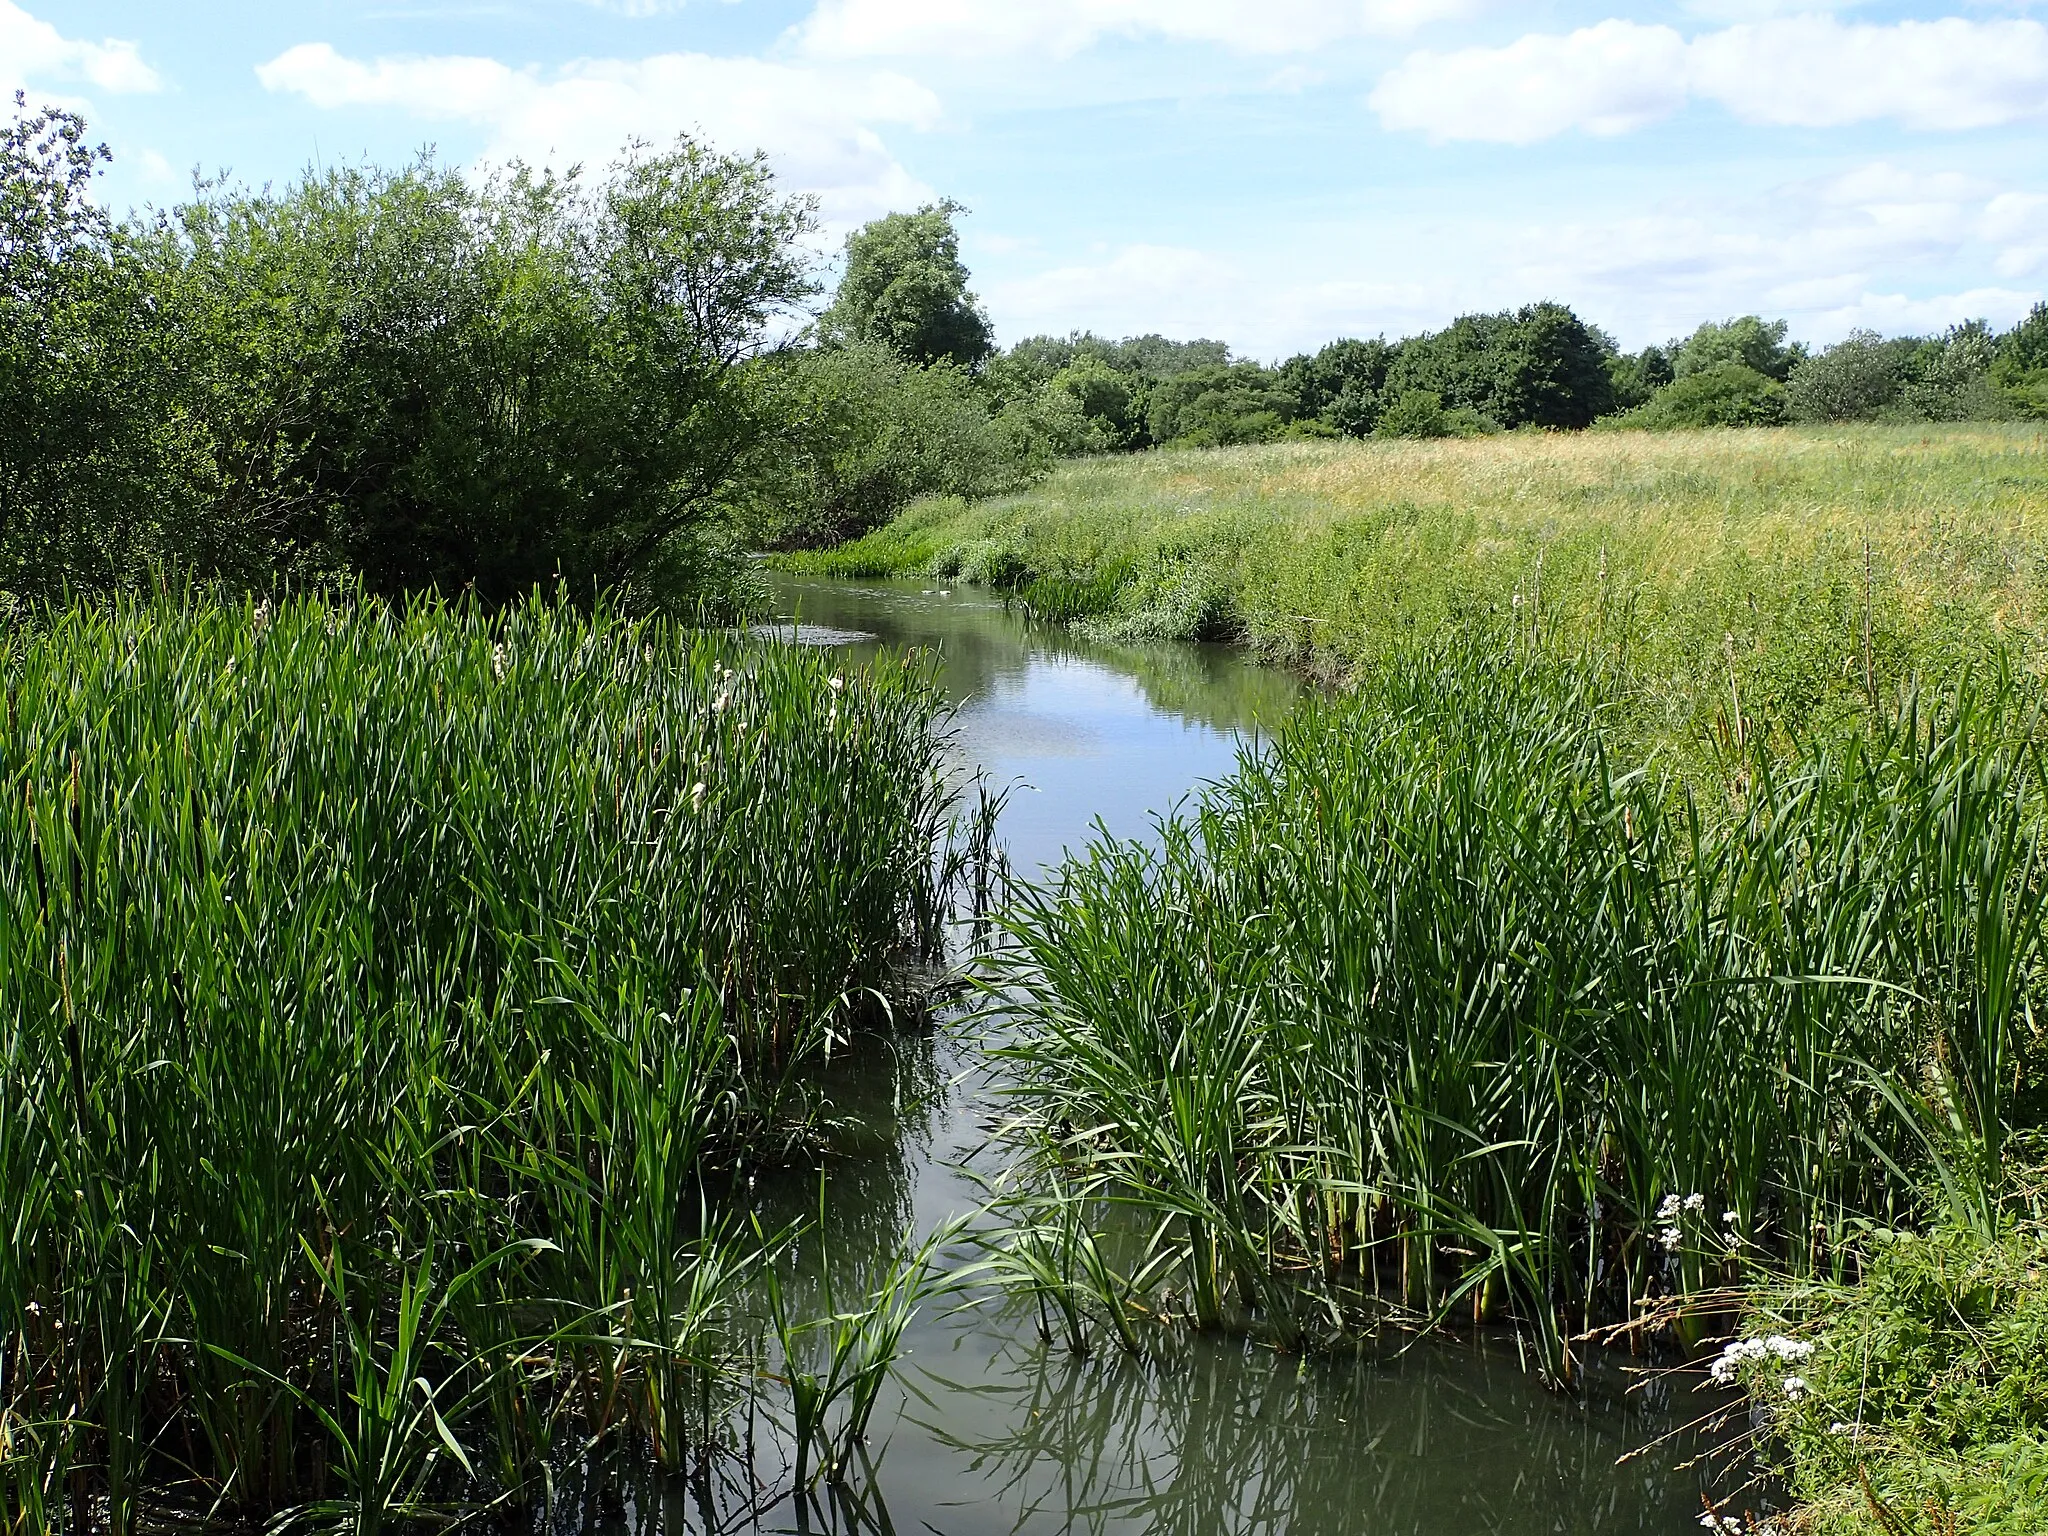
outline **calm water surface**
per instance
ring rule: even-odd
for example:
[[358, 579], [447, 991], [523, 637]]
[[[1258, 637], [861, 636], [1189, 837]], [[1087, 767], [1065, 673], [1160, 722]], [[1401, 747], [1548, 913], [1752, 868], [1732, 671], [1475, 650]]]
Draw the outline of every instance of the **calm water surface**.
[[[1028, 1318], [992, 1306], [963, 1314], [942, 1300], [912, 1327], [909, 1356], [874, 1426], [875, 1480], [862, 1500], [775, 1504], [741, 1529], [987, 1533], [1384, 1533], [1389, 1536], [1471, 1536], [1475, 1533], [1697, 1533], [1700, 1475], [1679, 1467], [1698, 1447], [1683, 1442], [1617, 1463], [1710, 1407], [1687, 1386], [1635, 1392], [1621, 1362], [1596, 1362], [1582, 1400], [1549, 1394], [1521, 1370], [1511, 1338], [1385, 1342], [1357, 1353], [1292, 1359], [1248, 1341], [1163, 1337], [1154, 1357], [1133, 1361], [1111, 1350], [1083, 1360], [1042, 1344]], [[1001, 831], [1016, 870], [1027, 877], [1085, 841], [1098, 821], [1114, 834], [1144, 835], [1152, 817], [1231, 769], [1240, 747], [1282, 720], [1299, 695], [1295, 681], [1211, 646], [1100, 647], [1025, 621], [982, 592], [918, 583], [860, 584], [776, 578], [779, 612], [813, 643], [931, 648], [956, 709], [960, 766], [1012, 787]], [[833, 1087], [843, 1126], [822, 1197], [827, 1239], [845, 1291], [856, 1289], [896, 1233], [975, 1208], [980, 1191], [970, 1174], [996, 1109], [972, 1043], [944, 1029], [866, 1056]], [[696, 1524], [687, 1506], [674, 1506], [669, 1528]], [[817, 1189], [787, 1202], [820, 1208]]]

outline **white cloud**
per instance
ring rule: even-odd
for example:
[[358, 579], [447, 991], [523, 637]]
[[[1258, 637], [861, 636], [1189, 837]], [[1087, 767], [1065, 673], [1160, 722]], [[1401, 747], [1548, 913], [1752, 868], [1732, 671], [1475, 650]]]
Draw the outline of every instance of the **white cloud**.
[[828, 221], [838, 224], [926, 200], [932, 195], [893, 157], [877, 130], [878, 126], [930, 127], [940, 115], [939, 99], [915, 81], [887, 72], [850, 73], [760, 60], [677, 53], [632, 60], [584, 60], [550, 71], [517, 69], [491, 58], [448, 56], [350, 59], [325, 43], [299, 44], [256, 70], [267, 90], [298, 95], [322, 108], [373, 107], [401, 110], [421, 119], [470, 123], [489, 135], [483, 159], [606, 163], [633, 137], [662, 142], [680, 133], [699, 133], [729, 151], [767, 150], [790, 185], [820, 194]]
[[1687, 43], [1675, 29], [1612, 19], [1567, 35], [1530, 34], [1502, 48], [1416, 53], [1387, 73], [1369, 99], [1386, 128], [1424, 131], [1433, 138], [1475, 138], [1526, 144], [1576, 128], [1598, 135], [1625, 133], [1677, 110], [1686, 94]]
[[37, 19], [8, 0], [0, 0], [0, 84], [10, 91], [43, 79], [80, 80], [114, 93], [139, 93], [157, 90], [161, 82], [156, 72], [143, 60], [135, 42], [108, 39], [97, 43], [64, 37], [53, 25]]
[[1107, 38], [1152, 38], [1213, 44], [1244, 53], [1271, 54], [1312, 50], [1350, 37], [1406, 34], [1427, 23], [1467, 16], [1485, 7], [1489, 0], [823, 0], [797, 31], [806, 52], [829, 57], [912, 56], [990, 57], [1025, 53], [1069, 56]]
[[2021, 317], [2039, 295], [2022, 288], [2029, 274], [2048, 268], [2048, 191], [2005, 188], [1977, 176], [1879, 162], [1738, 197], [1694, 195], [1621, 215], [1552, 223], [1460, 214], [1436, 224], [1411, 223], [1397, 235], [1367, 227], [1298, 242], [1294, 255], [1231, 256], [1181, 247], [1129, 246], [1090, 260], [982, 285], [1004, 337], [1085, 326], [1117, 335], [1146, 330], [1221, 337], [1253, 356], [1278, 357], [1345, 335], [1402, 334], [1441, 326], [1457, 314], [1556, 297], [1636, 345], [1690, 332], [1701, 320], [1754, 311], [1791, 319], [1794, 335], [1826, 343], [1859, 326], [1925, 333], [1980, 314], [2003, 326]]
[[1734, 25], [1684, 41], [1674, 29], [1612, 19], [1568, 34], [1531, 34], [1503, 47], [1415, 53], [1387, 73], [1369, 99], [1388, 128], [1422, 131], [1433, 138], [1529, 143], [1574, 129], [1598, 135], [1625, 132], [1677, 111], [1689, 98], [1716, 102], [1744, 121], [1778, 126], [1831, 127], [1890, 118], [1910, 128], [1949, 130], [1989, 127], [2048, 116], [2048, 27], [2027, 19], [1903, 21], [1884, 25], [1848, 24], [1820, 14]]

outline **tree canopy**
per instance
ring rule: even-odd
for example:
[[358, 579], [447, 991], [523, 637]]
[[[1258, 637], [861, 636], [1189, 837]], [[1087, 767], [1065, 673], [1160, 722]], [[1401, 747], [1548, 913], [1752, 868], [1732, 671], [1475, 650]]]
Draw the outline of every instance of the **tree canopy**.
[[844, 274], [821, 326], [827, 338], [886, 346], [913, 362], [926, 365], [946, 361], [969, 368], [980, 363], [995, 349], [990, 323], [970, 290], [953, 219], [963, 209], [950, 199], [909, 213], [894, 213], [865, 226], [847, 238]]

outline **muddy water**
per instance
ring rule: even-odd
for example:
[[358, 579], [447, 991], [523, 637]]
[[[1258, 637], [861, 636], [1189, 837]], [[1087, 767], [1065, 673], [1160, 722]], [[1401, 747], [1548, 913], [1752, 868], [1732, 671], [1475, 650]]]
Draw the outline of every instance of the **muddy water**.
[[[1681, 1439], [1633, 1456], [1708, 1407], [1686, 1386], [1643, 1386], [1622, 1361], [1596, 1361], [1581, 1400], [1549, 1394], [1523, 1371], [1511, 1337], [1381, 1341], [1356, 1353], [1290, 1358], [1247, 1340], [1164, 1337], [1149, 1358], [1077, 1357], [1040, 1341], [1031, 1318], [990, 1305], [961, 1314], [952, 1300], [929, 1306], [908, 1335], [909, 1354], [873, 1425], [873, 1472], [860, 1499], [785, 1500], [747, 1518], [746, 1528], [945, 1533], [1373, 1533], [1461, 1536], [1484, 1532], [1677, 1534], [1698, 1531], [1700, 1475], [1681, 1466], [1699, 1447]], [[1001, 835], [1018, 873], [1027, 877], [1102, 826], [1119, 835], [1144, 835], [1153, 816], [1230, 769], [1241, 746], [1281, 720], [1299, 696], [1294, 681], [1213, 646], [1101, 647], [1023, 620], [985, 593], [922, 583], [867, 584], [777, 579], [779, 611], [811, 643], [930, 648], [957, 713], [959, 766], [1011, 788]], [[864, 1058], [833, 1086], [841, 1127], [821, 1198], [828, 1243], [850, 1293], [896, 1233], [972, 1209], [999, 1088], [981, 1074], [973, 1041], [945, 1028]]]

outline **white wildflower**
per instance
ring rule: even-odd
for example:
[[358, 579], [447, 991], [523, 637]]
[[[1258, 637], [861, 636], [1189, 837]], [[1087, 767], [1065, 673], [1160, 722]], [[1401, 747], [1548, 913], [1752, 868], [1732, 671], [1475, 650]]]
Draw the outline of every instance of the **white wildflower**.
[[1687, 1196], [1682, 1204], [1685, 1212], [1697, 1214], [1703, 1212], [1707, 1203], [1703, 1194], [1695, 1193]]
[[1679, 1216], [1682, 1206], [1681, 1197], [1674, 1194], [1666, 1196], [1658, 1208], [1657, 1219], [1664, 1224], [1674, 1222]]
[[1670, 1226], [1663, 1229], [1659, 1235], [1659, 1241], [1667, 1252], [1676, 1252], [1681, 1246], [1683, 1239], [1682, 1231], [1677, 1226]]
[[502, 681], [505, 675], [506, 667], [506, 646], [501, 642], [494, 645], [492, 664], [494, 674], [497, 680]]
[[1802, 1400], [1808, 1391], [1808, 1384], [1804, 1377], [1795, 1374], [1786, 1376], [1782, 1383], [1782, 1389], [1787, 1399], [1795, 1403]]
[[1699, 1523], [1703, 1529], [1726, 1536], [1739, 1536], [1744, 1527], [1740, 1519], [1732, 1516], [1723, 1516], [1711, 1510], [1701, 1516]]
[[[1767, 1337], [1736, 1340], [1725, 1346], [1721, 1354], [1709, 1367], [1709, 1375], [1718, 1385], [1730, 1385], [1736, 1380], [1742, 1366], [1751, 1362], [1773, 1359], [1788, 1364], [1806, 1360], [1813, 1354], [1814, 1346], [1811, 1342], [1792, 1339], [1782, 1335], [1771, 1335]], [[1793, 1377], [1787, 1379], [1799, 1382], [1801, 1391], [1806, 1385], [1801, 1378]]]
[[706, 791], [705, 782], [699, 781], [692, 786], [691, 793], [693, 808], [701, 807]]
[[828, 680], [828, 686], [835, 694], [844, 688], [844, 678], [834, 673]]
[[713, 699], [712, 708], [714, 713], [722, 713], [731, 703], [730, 692], [722, 691]]
[[1724, 1225], [1734, 1226], [1739, 1224], [1741, 1219], [1740, 1214], [1732, 1209], [1723, 1213], [1721, 1219]]

